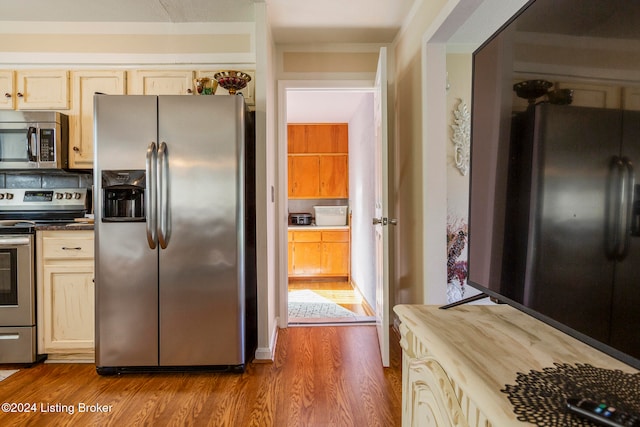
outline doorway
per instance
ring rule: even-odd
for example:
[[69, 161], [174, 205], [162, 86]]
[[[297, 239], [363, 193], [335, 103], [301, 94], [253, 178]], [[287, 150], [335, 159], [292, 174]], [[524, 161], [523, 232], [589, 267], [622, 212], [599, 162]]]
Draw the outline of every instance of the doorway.
[[[280, 308], [280, 327], [301, 325], [374, 323], [375, 292], [374, 235], [371, 220], [374, 214], [373, 189], [374, 134], [373, 93], [370, 82], [280, 82], [280, 118], [280, 135], [287, 135], [287, 125], [292, 124], [342, 123], [348, 126], [348, 156], [349, 192], [346, 199], [289, 199], [290, 193], [282, 194], [279, 200], [284, 224], [281, 236], [280, 254], [290, 262], [290, 229], [285, 222], [291, 213], [313, 212], [313, 205], [347, 205], [349, 213], [346, 229], [349, 233], [349, 261], [350, 267], [348, 275], [339, 277], [291, 277], [287, 274], [281, 274], [280, 283], [287, 284], [280, 287], [280, 299], [283, 303]], [[289, 167], [287, 138], [281, 138], [279, 163]], [[288, 188], [288, 169], [280, 174], [280, 188]], [[309, 317], [299, 316], [306, 312]]]

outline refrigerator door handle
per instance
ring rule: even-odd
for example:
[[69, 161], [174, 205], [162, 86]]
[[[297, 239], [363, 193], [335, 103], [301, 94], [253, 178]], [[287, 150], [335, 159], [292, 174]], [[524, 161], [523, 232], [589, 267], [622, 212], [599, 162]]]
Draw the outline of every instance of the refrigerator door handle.
[[618, 228], [618, 242], [617, 259], [622, 260], [626, 257], [629, 251], [632, 217], [633, 198], [634, 194], [635, 174], [632, 162], [626, 157], [622, 159], [623, 169], [621, 181], [620, 197], [621, 195], [620, 214]]
[[618, 248], [618, 242], [620, 226], [620, 210], [622, 202], [620, 198], [623, 176], [624, 166], [621, 160], [618, 156], [614, 156], [609, 164], [607, 192], [606, 215], [606, 237], [605, 250], [606, 256], [610, 259], [616, 259]]
[[166, 249], [169, 243], [171, 231], [171, 221], [169, 203], [170, 203], [169, 178], [169, 165], [167, 144], [163, 141], [160, 145], [158, 152], [158, 172], [157, 176], [158, 196], [159, 217], [158, 240], [161, 248]]
[[148, 244], [150, 249], [155, 249], [158, 241], [157, 234], [157, 187], [156, 183], [157, 165], [157, 153], [156, 142], [151, 142], [148, 147], [146, 154], [146, 174], [147, 190], [145, 196], [145, 201], [146, 231]]

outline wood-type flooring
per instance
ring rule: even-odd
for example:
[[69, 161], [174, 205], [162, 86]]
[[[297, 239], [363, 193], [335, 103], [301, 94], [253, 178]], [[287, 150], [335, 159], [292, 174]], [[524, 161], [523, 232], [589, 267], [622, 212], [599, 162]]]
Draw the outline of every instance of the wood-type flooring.
[[375, 326], [340, 326], [336, 327], [301, 327], [279, 330], [275, 361], [271, 363], [251, 363], [244, 374], [217, 373], [129, 374], [107, 377], [97, 375], [94, 364], [40, 364], [21, 370], [0, 383], [0, 426], [7, 426], [249, 426], [263, 427], [274, 426], [399, 426], [401, 417], [401, 355], [397, 334], [392, 332], [391, 367], [384, 369], [381, 365]]
[[311, 290], [316, 293], [351, 311], [358, 316], [368, 316], [372, 317], [375, 315], [364, 302], [360, 295], [346, 279], [300, 278], [289, 278], [288, 291]]

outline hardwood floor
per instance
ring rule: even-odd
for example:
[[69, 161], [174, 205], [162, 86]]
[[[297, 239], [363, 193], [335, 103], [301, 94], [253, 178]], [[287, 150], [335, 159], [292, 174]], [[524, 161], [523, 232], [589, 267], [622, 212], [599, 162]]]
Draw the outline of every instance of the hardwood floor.
[[374, 314], [364, 301], [361, 296], [349, 283], [346, 279], [333, 279], [311, 278], [307, 279], [297, 278], [289, 278], [288, 292], [308, 289], [328, 299], [353, 312], [358, 316], [374, 316]]
[[[375, 326], [352, 326], [347, 327], [299, 327], [279, 330], [276, 359], [273, 363], [251, 363], [244, 374], [198, 373], [152, 374], [130, 374], [108, 377], [97, 376], [94, 365], [70, 364], [41, 364], [21, 370], [0, 383], [0, 403], [35, 404], [33, 412], [9, 413], [0, 410], [0, 426], [48, 425], [69, 426], [260, 426], [399, 426], [401, 414], [401, 353], [396, 332], [392, 332], [391, 368], [382, 369]], [[88, 408], [107, 412], [86, 412]]]

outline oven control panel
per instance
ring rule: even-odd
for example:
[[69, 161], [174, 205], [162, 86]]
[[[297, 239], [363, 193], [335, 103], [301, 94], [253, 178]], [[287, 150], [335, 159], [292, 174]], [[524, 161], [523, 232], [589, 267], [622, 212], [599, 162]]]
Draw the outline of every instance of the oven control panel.
[[70, 189], [0, 189], [0, 209], [28, 210], [59, 209], [81, 209], [85, 208], [87, 193], [87, 188], [74, 188]]

